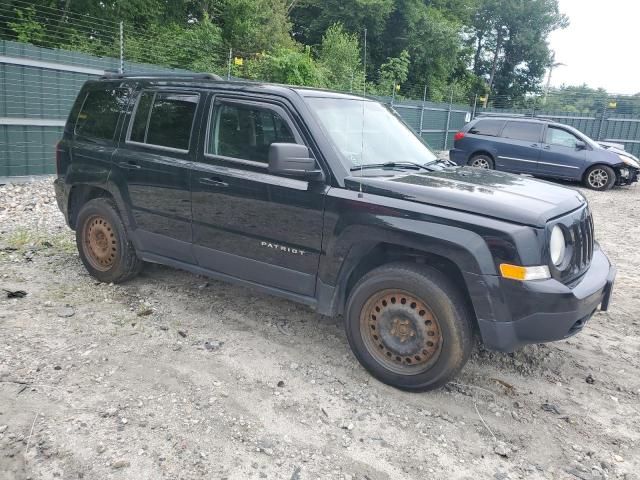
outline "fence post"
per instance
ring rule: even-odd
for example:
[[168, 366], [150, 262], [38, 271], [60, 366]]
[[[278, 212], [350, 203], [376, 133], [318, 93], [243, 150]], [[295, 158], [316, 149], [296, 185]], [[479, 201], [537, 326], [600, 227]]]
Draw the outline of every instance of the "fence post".
[[232, 53], [232, 48], [230, 48], [229, 51], [228, 63], [228, 67], [227, 80], [230, 80], [231, 74]]
[[450, 125], [452, 107], [453, 99], [453, 87], [451, 90], [450, 100], [447, 112], [447, 116], [446, 125], [445, 131], [444, 142], [442, 150], [446, 150], [448, 142]]
[[392, 96], [391, 101], [391, 106], [393, 107], [395, 99], [396, 85], [396, 81], [394, 81], [393, 86]]
[[606, 122], [606, 106], [603, 106], [602, 114], [601, 114], [598, 132], [597, 139], [599, 142], [602, 138], [602, 136], [604, 125], [605, 120]]
[[123, 23], [124, 22], [120, 21], [119, 26], [119, 38], [120, 56], [120, 60], [119, 73], [122, 74], [124, 73], [124, 34]]
[[535, 119], [536, 115], [537, 97], [534, 97], [534, 100], [532, 109], [532, 113], [531, 115], [533, 119], [534, 117]]
[[474, 97], [474, 101], [472, 113], [471, 120], [473, 120], [475, 119], [477, 106], [478, 94], [476, 93]]
[[422, 139], [423, 124], [424, 118], [424, 114], [426, 101], [427, 85], [425, 84], [423, 96], [423, 100], [421, 110], [419, 126], [419, 135]]

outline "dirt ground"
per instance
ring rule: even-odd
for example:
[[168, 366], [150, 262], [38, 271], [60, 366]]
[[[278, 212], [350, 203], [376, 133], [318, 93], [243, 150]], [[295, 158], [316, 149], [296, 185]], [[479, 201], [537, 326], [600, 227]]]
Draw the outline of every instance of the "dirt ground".
[[585, 192], [594, 211], [597, 238], [619, 269], [611, 311], [597, 314], [579, 336], [552, 344], [528, 347], [514, 354], [495, 354], [478, 348], [459, 378], [436, 393], [406, 394], [376, 382], [359, 365], [349, 349], [340, 320], [321, 317], [303, 306], [162, 266], [148, 265], [140, 277], [124, 285], [99, 284], [86, 273], [75, 251], [73, 239], [53, 201], [50, 180], [18, 186], [0, 186], [0, 289], [27, 291], [26, 297], [9, 299], [0, 290], [0, 479], [322, 479], [561, 479], [640, 478], [640, 325], [637, 314], [640, 303], [640, 185], [603, 193]]

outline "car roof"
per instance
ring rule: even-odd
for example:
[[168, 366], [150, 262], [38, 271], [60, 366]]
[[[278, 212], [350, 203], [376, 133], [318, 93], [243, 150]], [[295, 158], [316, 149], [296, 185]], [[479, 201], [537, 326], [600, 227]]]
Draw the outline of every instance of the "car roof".
[[169, 86], [189, 85], [207, 88], [216, 87], [252, 90], [260, 90], [287, 95], [294, 92], [305, 98], [329, 98], [355, 100], [364, 100], [375, 101], [375, 99], [367, 98], [361, 96], [325, 89], [306, 87], [296, 87], [288, 85], [246, 80], [226, 79], [214, 74], [112, 74], [108, 73], [93, 81], [97, 84], [112, 81], [127, 81], [142, 82], [156, 85], [160, 83]]
[[555, 124], [559, 123], [553, 120], [541, 118], [525, 117], [502, 116], [496, 115], [481, 115], [476, 117], [475, 121], [484, 120], [494, 120], [505, 121], [524, 122], [531, 123], [550, 124]]

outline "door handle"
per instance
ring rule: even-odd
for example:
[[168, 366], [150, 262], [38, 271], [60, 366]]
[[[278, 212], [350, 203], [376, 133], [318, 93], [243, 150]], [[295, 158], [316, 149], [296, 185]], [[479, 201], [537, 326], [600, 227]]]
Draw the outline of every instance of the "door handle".
[[539, 145], [536, 143], [532, 144], [531, 143], [530, 147], [537, 148]]
[[142, 167], [133, 161], [127, 161], [125, 162], [119, 162], [119, 166], [124, 169], [139, 169]]
[[545, 150], [550, 150], [551, 147], [548, 145], [547, 145], [543, 147]]
[[204, 185], [217, 187], [224, 188], [224, 187], [228, 187], [228, 183], [224, 182], [221, 178], [216, 176], [217, 177], [204, 178], [200, 178], [199, 183]]

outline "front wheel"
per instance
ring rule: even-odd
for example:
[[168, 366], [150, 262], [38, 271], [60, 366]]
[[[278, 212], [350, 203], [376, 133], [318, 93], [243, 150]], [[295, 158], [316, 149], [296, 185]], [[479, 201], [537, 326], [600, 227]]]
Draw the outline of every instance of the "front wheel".
[[468, 360], [472, 346], [472, 331], [468, 309], [463, 297], [446, 276], [433, 268], [417, 265], [400, 263], [377, 268], [365, 275], [355, 286], [348, 300], [345, 318], [347, 338], [357, 359], [372, 375], [382, 382], [400, 389], [417, 392], [435, 389], [445, 384], [457, 374]]
[[598, 191], [602, 191], [609, 190], [615, 184], [616, 178], [615, 171], [610, 167], [605, 165], [596, 165], [587, 170], [585, 177], [585, 185], [589, 188]]

